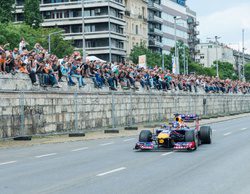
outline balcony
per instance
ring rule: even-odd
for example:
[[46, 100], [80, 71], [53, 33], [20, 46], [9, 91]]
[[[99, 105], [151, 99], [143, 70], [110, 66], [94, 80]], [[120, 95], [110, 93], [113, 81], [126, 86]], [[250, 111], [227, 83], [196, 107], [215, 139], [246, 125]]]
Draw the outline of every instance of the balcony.
[[149, 40], [149, 47], [155, 47], [162, 48], [163, 47], [163, 43], [156, 40]]
[[[97, 32], [85, 32], [85, 38], [88, 39], [101, 39], [105, 38], [108, 39], [109, 37], [109, 32], [107, 31], [101, 31]], [[71, 32], [72, 33], [65, 33], [64, 36], [66, 40], [72, 40], [70, 39], [77, 40], [81, 40], [82, 38], [82, 33], [80, 32], [75, 33]], [[115, 32], [111, 32], [110, 36], [111, 36], [112, 39], [120, 40], [121, 41], [125, 41], [126, 39], [126, 35], [122, 34], [119, 34]]]
[[162, 36], [163, 35], [163, 31], [159, 29], [155, 28], [149, 28], [149, 33], [154, 34], [156, 34]]
[[194, 23], [194, 19], [192, 18], [188, 18], [187, 23], [189, 24], [193, 24]]
[[195, 26], [199, 26], [199, 21], [195, 21], [194, 25], [195, 23]]
[[155, 28], [154, 27], [154, 31], [156, 34], [163, 35], [163, 31], [159, 29]]
[[151, 22], [159, 23], [162, 24], [163, 23], [163, 19], [155, 15], [149, 15], [148, 17], [148, 21]]
[[[61, 10], [66, 10], [78, 8], [80, 9], [82, 8], [81, 1], [71, 1], [69, 2], [62, 2], [54, 3], [40, 4], [40, 11]], [[109, 5], [119, 10], [125, 11], [125, 6], [121, 2], [114, 0], [84, 0], [85, 8], [98, 7], [104, 7]], [[23, 8], [23, 4], [19, 4], [15, 6], [17, 10], [22, 10]]]
[[[101, 47], [87, 47], [86, 50], [89, 55], [91, 52], [91, 55], [104, 54], [109, 54], [109, 46], [105, 46]], [[112, 47], [111, 49], [111, 53], [113, 54], [120, 55], [126, 55], [126, 51], [122, 48], [117, 48]]]
[[196, 35], [196, 36], [200, 34], [199, 31], [194, 31], [194, 35]]
[[199, 44], [200, 43], [200, 39], [196, 38], [188, 38], [188, 44]]
[[162, 24], [163, 23], [163, 19], [155, 15], [154, 18], [156, 22], [157, 20], [157, 22]]
[[148, 4], [148, 8], [153, 10], [156, 11], [162, 11], [162, 7], [158, 4], [151, 1], [149, 1]]

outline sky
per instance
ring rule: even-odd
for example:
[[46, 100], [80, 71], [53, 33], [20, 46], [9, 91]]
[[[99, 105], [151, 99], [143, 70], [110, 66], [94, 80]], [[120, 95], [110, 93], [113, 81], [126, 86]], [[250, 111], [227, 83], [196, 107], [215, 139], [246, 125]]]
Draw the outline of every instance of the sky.
[[238, 50], [238, 46], [242, 51], [242, 29], [246, 30], [245, 31], [245, 44], [246, 52], [250, 54], [250, 0], [187, 0], [187, 4], [192, 10], [196, 11], [197, 15], [197, 19], [200, 23], [198, 29], [200, 32], [199, 38], [201, 39], [201, 42], [206, 42], [207, 38], [211, 38], [217, 36], [221, 37], [218, 42], [224, 43]]

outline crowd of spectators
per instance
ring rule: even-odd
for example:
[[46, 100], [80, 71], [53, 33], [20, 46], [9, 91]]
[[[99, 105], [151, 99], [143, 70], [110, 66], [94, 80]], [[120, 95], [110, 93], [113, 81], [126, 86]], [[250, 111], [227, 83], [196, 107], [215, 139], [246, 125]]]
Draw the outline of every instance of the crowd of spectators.
[[67, 82], [70, 87], [78, 84], [79, 87], [83, 87], [86, 85], [85, 81], [86, 77], [92, 80], [96, 88], [100, 88], [107, 86], [112, 90], [116, 90], [120, 87], [124, 89], [137, 89], [141, 87], [147, 90], [152, 89], [167, 91], [170, 90], [180, 90], [192, 92], [197, 92], [199, 87], [207, 93], [250, 93], [250, 84], [246, 82], [234, 81], [229, 79], [223, 80], [215, 77], [199, 76], [194, 74], [188, 75], [174, 75], [168, 70], [163, 70], [156, 66], [153, 68], [143, 68], [133, 64], [115, 63], [117, 62], [108, 63], [97, 60], [95, 61], [87, 61], [83, 64], [80, 52], [74, 52], [73, 54], [60, 59], [55, 55], [51, 54], [38, 43], [34, 45], [33, 49], [27, 50], [28, 43], [23, 39], [19, 42], [19, 47], [12, 50], [6, 49], [8, 44], [0, 46], [0, 73], [3, 74], [9, 73], [13, 74], [20, 73], [28, 74], [33, 85], [40, 85], [44, 87], [50, 86], [55, 87], [61, 87], [60, 82], [68, 81]]

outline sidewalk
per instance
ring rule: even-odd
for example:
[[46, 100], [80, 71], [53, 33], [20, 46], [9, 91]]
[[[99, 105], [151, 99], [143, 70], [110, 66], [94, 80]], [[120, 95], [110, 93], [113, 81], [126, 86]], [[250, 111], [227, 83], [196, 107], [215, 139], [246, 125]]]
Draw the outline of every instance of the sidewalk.
[[[61, 143], [77, 141], [84, 141], [100, 139], [106, 139], [116, 137], [123, 137], [138, 136], [141, 130], [146, 129], [153, 129], [155, 125], [156, 126], [157, 126], [163, 123], [157, 123], [153, 122], [155, 123], [149, 123], [142, 125], [138, 125], [138, 130], [134, 131], [135, 130], [129, 130], [119, 129], [119, 133], [116, 134], [104, 133], [104, 130], [97, 131], [91, 132], [86, 133], [86, 137], [68, 137], [68, 135], [57, 135], [41, 137], [33, 137], [31, 141], [20, 141], [6, 140], [0, 141], [0, 149], [18, 147], [25, 147], [44, 144], [48, 144]], [[200, 122], [201, 125], [207, 125], [211, 124], [239, 118], [246, 117], [250, 116], [250, 113], [247, 113], [243, 114], [231, 116], [228, 116], [210, 119], [202, 120]], [[189, 124], [190, 127], [194, 126], [194, 122]], [[152, 127], [147, 127], [147, 126], [151, 126]]]

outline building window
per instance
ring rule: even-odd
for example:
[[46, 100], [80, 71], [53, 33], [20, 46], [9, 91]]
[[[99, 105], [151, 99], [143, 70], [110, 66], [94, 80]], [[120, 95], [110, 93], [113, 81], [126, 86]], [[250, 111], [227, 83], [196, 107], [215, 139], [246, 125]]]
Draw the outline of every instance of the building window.
[[137, 34], [139, 34], [138, 31], [138, 25], [136, 25], [136, 27], [135, 31], [136, 29], [135, 34], [139, 35]]

